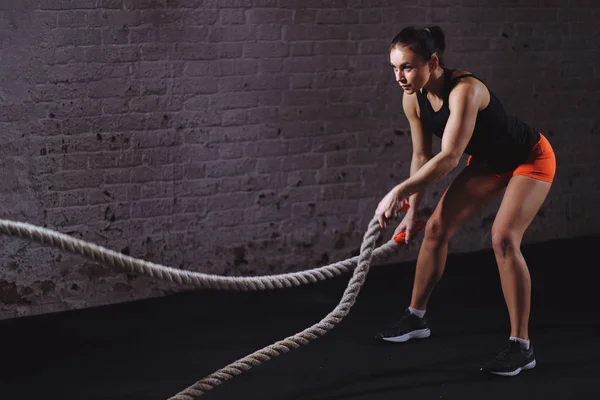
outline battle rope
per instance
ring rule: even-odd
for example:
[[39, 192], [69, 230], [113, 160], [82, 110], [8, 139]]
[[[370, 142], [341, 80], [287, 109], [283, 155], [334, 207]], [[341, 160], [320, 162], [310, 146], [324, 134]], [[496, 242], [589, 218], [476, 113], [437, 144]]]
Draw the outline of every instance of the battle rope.
[[373, 218], [363, 239], [358, 264], [340, 302], [324, 319], [312, 326], [292, 336], [277, 342], [251, 354], [215, 372], [172, 397], [168, 400], [191, 400], [237, 375], [247, 371], [253, 367], [298, 347], [322, 336], [332, 329], [348, 314], [355, 301], [364, 282], [371, 263], [372, 254], [376, 240], [379, 235], [379, 227], [377, 218]]
[[[190, 284], [197, 288], [206, 289], [249, 291], [267, 290], [292, 287], [328, 279], [351, 271], [357, 264], [359, 256], [354, 257], [318, 268], [296, 272], [273, 275], [266, 275], [253, 277], [235, 276], [229, 277], [178, 269], [161, 265], [135, 258], [77, 238], [45, 228], [27, 223], [0, 219], [0, 233], [30, 240], [55, 247], [75, 253], [108, 266], [177, 284]], [[400, 233], [393, 241], [389, 241], [373, 251], [373, 260], [378, 261], [385, 259], [395, 252], [403, 242], [403, 237]], [[418, 221], [416, 230], [421, 229], [424, 222]]]
[[[277, 342], [226, 366], [185, 389], [167, 400], [191, 400], [230, 379], [262, 363], [318, 338], [330, 331], [347, 315], [354, 304], [368, 272], [372, 261], [382, 259], [392, 254], [404, 241], [405, 237], [403, 232], [395, 236], [393, 240], [374, 250], [375, 244], [379, 236], [379, 221], [374, 216], [363, 239], [359, 256], [322, 267], [304, 271], [277, 275], [254, 277], [226, 277], [176, 269], [137, 259], [64, 234], [30, 224], [0, 219], [0, 233], [28, 239], [75, 253], [110, 266], [171, 282], [190, 284], [200, 288], [244, 290], [262, 290], [296, 286], [330, 278], [349, 271], [356, 265], [353, 275], [338, 305], [326, 317], [316, 324], [292, 336]], [[414, 231], [424, 229], [425, 221], [418, 221]], [[407, 211], [408, 206], [406, 202], [402, 210]]]

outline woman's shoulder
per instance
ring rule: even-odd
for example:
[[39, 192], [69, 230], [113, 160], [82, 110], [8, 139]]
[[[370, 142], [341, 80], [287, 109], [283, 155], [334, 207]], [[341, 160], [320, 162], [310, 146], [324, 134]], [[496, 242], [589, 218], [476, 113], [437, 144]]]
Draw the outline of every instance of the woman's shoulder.
[[413, 115], [420, 119], [420, 110], [419, 101], [417, 93], [409, 94], [403, 93], [402, 103], [404, 110], [407, 115]]
[[458, 91], [459, 92], [466, 96], [472, 96], [474, 95], [479, 98], [481, 103], [479, 109], [482, 110], [488, 106], [490, 99], [490, 93], [486, 85], [470, 71], [461, 69], [456, 69], [452, 71], [451, 77], [452, 83], [452, 88], [459, 86], [463, 89]]
[[459, 69], [454, 69], [450, 71], [452, 72], [451, 77], [452, 81], [455, 81], [457, 78], [462, 77], [461, 79], [466, 78], [469, 76], [473, 76], [474, 78], [474, 74], [471, 72], [467, 70]]

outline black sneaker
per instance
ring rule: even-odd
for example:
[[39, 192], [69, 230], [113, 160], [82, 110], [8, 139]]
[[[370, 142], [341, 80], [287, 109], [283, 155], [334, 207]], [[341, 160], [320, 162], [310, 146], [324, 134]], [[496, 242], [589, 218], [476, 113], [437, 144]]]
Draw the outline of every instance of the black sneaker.
[[502, 351], [492, 360], [483, 366], [482, 366], [481, 370], [488, 373], [504, 376], [514, 376], [518, 374], [523, 370], [528, 370], [533, 368], [536, 366], [536, 362], [532, 345], [526, 350], [522, 348], [518, 341], [513, 340], [509, 340], [507, 347]]
[[410, 313], [410, 312], [407, 308], [404, 314], [400, 320], [395, 323], [388, 329], [376, 335], [376, 339], [391, 342], [398, 343], [405, 342], [411, 339], [420, 339], [430, 337], [430, 330], [427, 324], [425, 317], [420, 318]]

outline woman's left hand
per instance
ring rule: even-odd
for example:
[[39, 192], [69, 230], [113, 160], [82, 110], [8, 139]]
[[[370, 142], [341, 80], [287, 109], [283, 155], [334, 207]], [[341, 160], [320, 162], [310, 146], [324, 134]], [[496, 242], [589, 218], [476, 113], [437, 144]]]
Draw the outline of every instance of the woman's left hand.
[[392, 218], [394, 218], [399, 214], [402, 209], [402, 203], [406, 196], [402, 190], [397, 185], [380, 201], [378, 206], [376, 210], [376, 214], [380, 225], [383, 229], [387, 227], [387, 221]]

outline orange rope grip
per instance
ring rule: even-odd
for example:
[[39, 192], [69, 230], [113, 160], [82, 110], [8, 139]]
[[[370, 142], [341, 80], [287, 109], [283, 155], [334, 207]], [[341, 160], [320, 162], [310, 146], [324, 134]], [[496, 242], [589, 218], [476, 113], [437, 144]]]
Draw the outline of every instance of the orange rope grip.
[[[393, 240], [400, 246], [407, 243], [405, 241], [406, 236], [406, 232], [401, 232], [394, 236]], [[425, 226], [426, 225], [426, 221], [422, 220], [417, 220], [415, 224], [414, 231], [414, 233], [421, 231]], [[410, 207], [408, 200], [404, 199], [402, 207], [402, 211], [406, 212]]]

